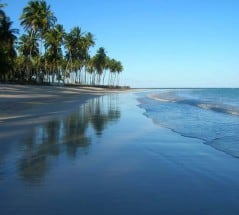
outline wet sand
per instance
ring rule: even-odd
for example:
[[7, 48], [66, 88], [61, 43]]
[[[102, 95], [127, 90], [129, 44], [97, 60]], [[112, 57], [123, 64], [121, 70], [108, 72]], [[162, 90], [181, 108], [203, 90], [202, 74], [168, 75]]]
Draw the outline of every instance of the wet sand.
[[70, 113], [78, 108], [87, 101], [92, 98], [110, 93], [122, 92], [124, 90], [111, 90], [102, 88], [86, 87], [72, 87], [48, 86], [18, 85], [0, 84], [0, 136], [1, 142], [10, 142], [13, 137], [18, 138], [19, 135], [25, 132], [27, 128], [48, 121], [53, 118], [61, 117]]
[[[57, 111], [48, 107], [57, 103], [43, 98], [46, 103], [48, 113], [52, 118], [45, 119], [39, 116], [34, 125], [34, 115], [30, 115], [27, 132], [13, 141], [9, 135], [5, 139], [10, 142], [0, 143], [0, 206], [2, 214], [76, 214], [81, 213], [89, 215], [94, 214], [139, 214], [161, 215], [182, 214], [233, 215], [239, 212], [238, 196], [239, 188], [238, 176], [239, 178], [239, 160], [204, 144], [201, 140], [183, 137], [167, 129], [157, 126], [148, 118], [143, 115], [144, 111], [137, 106], [136, 96], [130, 93], [124, 94], [111, 94], [101, 97], [96, 93], [85, 92], [82, 98], [90, 99], [84, 103], [70, 102], [78, 97], [73, 95], [69, 96], [69, 107], [80, 105], [74, 110], [66, 108], [65, 104]], [[16, 127], [8, 127], [14, 133], [23, 126], [21, 118], [4, 120]], [[36, 115], [36, 110], [43, 108], [44, 104], [38, 104], [36, 109], [20, 110], [20, 114], [32, 112]], [[27, 116], [23, 116], [26, 122], [28, 122]], [[69, 114], [66, 110], [73, 111]]]

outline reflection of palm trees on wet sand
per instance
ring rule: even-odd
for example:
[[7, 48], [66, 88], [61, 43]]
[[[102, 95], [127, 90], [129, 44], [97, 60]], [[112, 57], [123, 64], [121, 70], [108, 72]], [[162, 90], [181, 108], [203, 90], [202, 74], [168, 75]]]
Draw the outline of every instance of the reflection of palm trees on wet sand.
[[51, 167], [52, 158], [65, 154], [72, 159], [76, 158], [80, 154], [87, 154], [89, 150], [89, 146], [92, 140], [93, 135], [89, 133], [89, 128], [93, 128], [96, 136], [100, 137], [107, 125], [111, 122], [117, 121], [120, 117], [120, 112], [117, 101], [118, 95], [110, 95], [103, 97], [98, 97], [81, 106], [77, 112], [63, 119], [51, 121], [39, 126], [32, 131], [31, 135], [24, 139], [24, 153], [18, 163], [18, 168], [21, 178], [30, 182], [39, 182]]

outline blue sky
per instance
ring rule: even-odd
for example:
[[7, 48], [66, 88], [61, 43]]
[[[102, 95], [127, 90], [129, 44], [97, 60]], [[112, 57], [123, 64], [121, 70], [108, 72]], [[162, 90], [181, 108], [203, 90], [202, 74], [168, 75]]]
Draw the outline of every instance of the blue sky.
[[[121, 79], [121, 85], [129, 85], [133, 87], [239, 87], [239, 0], [119, 0], [60, 0], [47, 0], [58, 19], [59, 23], [64, 25], [65, 29], [68, 31], [75, 26], [81, 27], [83, 31], [88, 31], [94, 33], [96, 40], [96, 47], [90, 51], [94, 54], [95, 50], [102, 46], [106, 49], [108, 55], [119, 60], [123, 63], [124, 69]], [[14, 22], [14, 27], [20, 28], [19, 20], [23, 7], [27, 4], [28, 0], [1, 0], [9, 5], [4, 9]]]

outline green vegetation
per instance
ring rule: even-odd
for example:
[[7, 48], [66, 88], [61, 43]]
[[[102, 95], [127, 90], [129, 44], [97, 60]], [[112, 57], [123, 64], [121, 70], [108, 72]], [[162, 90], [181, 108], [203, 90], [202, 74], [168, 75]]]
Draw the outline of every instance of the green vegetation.
[[90, 56], [89, 51], [95, 44], [93, 33], [88, 32], [84, 32], [77, 26], [73, 28], [69, 33], [65, 31], [63, 25], [59, 24], [50, 7], [45, 0], [31, 0], [24, 9], [20, 18], [21, 24], [25, 32], [17, 38], [18, 30], [12, 28], [12, 23], [4, 11], [5, 4], [0, 4], [0, 69], [0, 82], [31, 83], [47, 84], [54, 83], [74, 84], [99, 86], [109, 86], [111, 87], [119, 85], [119, 76], [123, 69], [121, 62], [110, 58], [103, 47], [99, 48], [94, 56]]

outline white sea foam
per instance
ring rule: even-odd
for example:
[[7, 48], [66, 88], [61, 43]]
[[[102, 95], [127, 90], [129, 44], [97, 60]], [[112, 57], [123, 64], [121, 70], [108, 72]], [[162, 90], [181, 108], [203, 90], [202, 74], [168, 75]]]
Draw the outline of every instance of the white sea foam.
[[232, 106], [228, 105], [209, 102], [207, 103], [203, 101], [195, 99], [191, 99], [181, 97], [173, 92], [169, 93], [151, 94], [147, 95], [147, 97], [156, 101], [162, 102], [175, 103], [189, 105], [204, 109], [222, 113], [234, 115], [239, 116], [239, 107]]
[[217, 90], [213, 89], [206, 89], [202, 90], [191, 90], [185, 91], [178, 90], [167, 92], [152, 93], [146, 96], [144, 94], [140, 101], [140, 107], [145, 109], [146, 112], [144, 113], [147, 117], [151, 118], [154, 123], [171, 130], [183, 136], [187, 137], [200, 139], [206, 144], [210, 145], [214, 148], [236, 157], [239, 157], [239, 146], [238, 142], [239, 138], [239, 104], [238, 100], [239, 94], [239, 89], [221, 89]]

